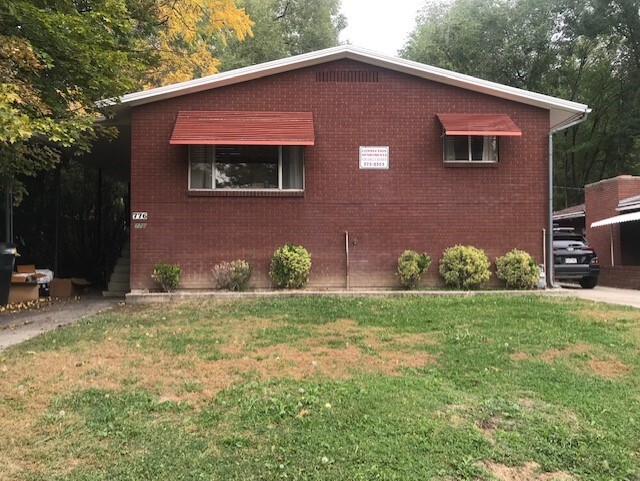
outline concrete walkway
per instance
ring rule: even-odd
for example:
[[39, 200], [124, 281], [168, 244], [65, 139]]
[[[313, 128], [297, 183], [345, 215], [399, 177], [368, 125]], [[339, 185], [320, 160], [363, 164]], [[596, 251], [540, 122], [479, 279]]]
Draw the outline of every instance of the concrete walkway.
[[624, 289], [598, 286], [593, 289], [583, 289], [578, 286], [563, 284], [560, 292], [565, 295], [592, 301], [623, 305], [640, 308], [640, 290]]
[[93, 315], [116, 306], [122, 299], [110, 299], [97, 297], [83, 297], [79, 299], [60, 301], [54, 301], [38, 310], [27, 310], [15, 313], [4, 313], [0, 315], [0, 351], [14, 345], [43, 333], [74, 322], [85, 317]]
[[164, 293], [133, 292], [126, 295], [127, 304], [138, 304], [161, 303], [202, 298], [223, 299], [262, 298], [322, 296], [328, 295], [354, 297], [384, 297], [423, 296], [427, 297], [440, 296], [471, 296], [494, 295], [499, 294], [513, 296], [530, 295], [575, 297], [582, 299], [630, 306], [640, 308], [640, 290], [622, 289], [598, 286], [593, 289], [582, 289], [579, 285], [563, 284], [561, 288], [546, 290], [520, 291], [508, 290], [453, 291], [447, 290], [413, 290], [409, 291], [370, 289], [353, 289], [348, 291], [343, 289], [325, 290], [265, 290], [238, 292], [231, 292], [215, 290], [189, 290]]

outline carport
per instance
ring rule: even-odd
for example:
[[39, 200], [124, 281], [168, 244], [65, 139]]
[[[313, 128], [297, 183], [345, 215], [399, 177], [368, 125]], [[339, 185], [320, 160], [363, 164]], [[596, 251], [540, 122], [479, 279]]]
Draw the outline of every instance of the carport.
[[[19, 263], [53, 270], [57, 277], [79, 277], [89, 279], [94, 286], [102, 288], [107, 286], [114, 268], [123, 250], [127, 251], [128, 236], [130, 161], [130, 131], [127, 118], [118, 118], [117, 121], [104, 118], [103, 125], [117, 128], [119, 133], [116, 139], [101, 139], [96, 141], [91, 152], [80, 156], [74, 151], [51, 146], [61, 152], [61, 161], [54, 170], [41, 172], [34, 178], [23, 179], [29, 193], [16, 207], [10, 195], [6, 195], [4, 208], [0, 210], [0, 220], [4, 228], [3, 240], [16, 243], [20, 254]], [[118, 276], [121, 284], [117, 286], [128, 293], [128, 267], [125, 275]]]

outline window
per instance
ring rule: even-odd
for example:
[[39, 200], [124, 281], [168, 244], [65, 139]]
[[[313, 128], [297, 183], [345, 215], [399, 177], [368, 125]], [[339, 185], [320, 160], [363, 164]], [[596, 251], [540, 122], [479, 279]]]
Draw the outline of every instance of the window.
[[304, 189], [303, 146], [272, 146], [268, 145], [246, 146], [206, 145], [189, 145], [189, 189], [194, 190], [219, 189], [234, 190], [300, 190]]
[[498, 138], [495, 136], [450, 136], [444, 135], [444, 158], [445, 162], [498, 162]]

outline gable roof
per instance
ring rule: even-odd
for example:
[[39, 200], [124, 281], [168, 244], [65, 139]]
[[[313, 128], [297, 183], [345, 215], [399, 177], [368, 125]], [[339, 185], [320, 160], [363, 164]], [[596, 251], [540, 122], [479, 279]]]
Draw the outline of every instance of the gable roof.
[[126, 108], [243, 82], [341, 59], [349, 59], [457, 87], [542, 108], [550, 111], [550, 129], [556, 130], [587, 114], [590, 110], [587, 105], [508, 86], [440, 68], [404, 59], [384, 55], [350, 45], [343, 45], [268, 62], [161, 87], [124, 95], [117, 102], [109, 101], [102, 104], [113, 106], [118, 110]]

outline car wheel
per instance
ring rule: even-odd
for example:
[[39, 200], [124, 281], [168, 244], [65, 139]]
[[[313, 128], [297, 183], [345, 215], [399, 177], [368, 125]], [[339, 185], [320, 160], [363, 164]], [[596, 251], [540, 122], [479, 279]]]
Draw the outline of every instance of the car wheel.
[[584, 277], [586, 278], [582, 278], [579, 282], [582, 288], [589, 289], [593, 289], [597, 284], [597, 278], [591, 277]]

